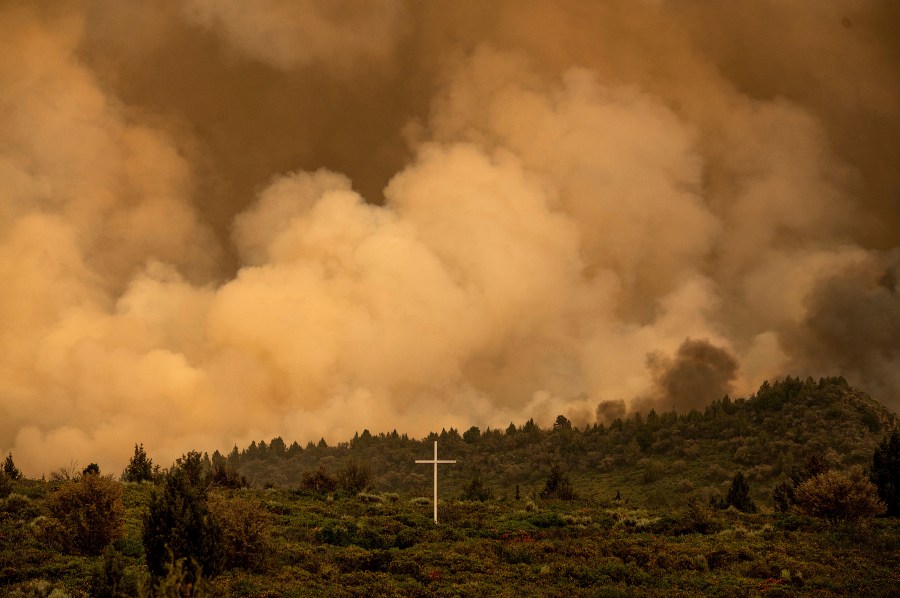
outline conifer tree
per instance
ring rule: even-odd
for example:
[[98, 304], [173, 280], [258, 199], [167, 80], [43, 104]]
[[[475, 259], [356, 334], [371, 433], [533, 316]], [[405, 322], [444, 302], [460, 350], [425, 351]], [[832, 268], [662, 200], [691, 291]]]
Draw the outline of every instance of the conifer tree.
[[153, 479], [153, 468], [152, 459], [148, 458], [142, 444], [135, 444], [135, 452], [129, 463], [126, 467], [122, 476], [122, 480], [126, 482], [137, 482]]
[[10, 478], [0, 469], [0, 498], [4, 498], [9, 495], [12, 491], [12, 486]]
[[[143, 541], [148, 569], [155, 578], [165, 575], [167, 567], [174, 561], [185, 559], [184, 566], [188, 577], [193, 580], [202, 576], [211, 577], [222, 571], [224, 559], [221, 528], [208, 510], [205, 489], [201, 485], [193, 483], [192, 476], [195, 472], [186, 470], [184, 466], [176, 465], [165, 477], [162, 489], [154, 492], [143, 522]], [[179, 460], [181, 464], [194, 464], [195, 459], [189, 456]]]
[[11, 452], [9, 452], [4, 462], [3, 467], [3, 472], [12, 480], [16, 480], [21, 478], [21, 472], [16, 466], [13, 460]]
[[563, 473], [558, 465], [554, 464], [545, 483], [545, 487], [540, 494], [541, 498], [557, 498], [563, 500], [575, 500], [575, 492], [567, 476]]
[[469, 484], [464, 489], [461, 498], [463, 500], [484, 502], [493, 498], [493, 492], [487, 487], [483, 483], [480, 476], [480, 472], [476, 470]]
[[748, 513], [753, 513], [757, 512], [757, 507], [750, 496], [750, 488], [742, 472], [738, 472], [734, 477], [729, 488], [726, 498], [726, 505], [733, 506], [740, 511]]
[[895, 517], [900, 516], [900, 430], [895, 429], [889, 437], [885, 437], [874, 452], [870, 478], [877, 488], [879, 496], [886, 506], [888, 516]]
[[103, 553], [103, 561], [93, 573], [91, 580], [91, 590], [90, 595], [96, 598], [127, 598], [138, 595], [138, 585], [133, 576], [129, 575], [126, 569], [126, 562], [124, 558], [111, 544]]

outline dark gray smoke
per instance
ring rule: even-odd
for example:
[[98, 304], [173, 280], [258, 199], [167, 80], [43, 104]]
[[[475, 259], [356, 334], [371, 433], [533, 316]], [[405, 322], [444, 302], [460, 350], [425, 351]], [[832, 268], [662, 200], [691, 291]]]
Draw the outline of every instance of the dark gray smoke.
[[783, 338], [794, 359], [793, 369], [811, 371], [840, 371], [853, 383], [864, 387], [889, 404], [896, 405], [900, 388], [900, 288], [900, 252], [895, 250], [854, 265], [820, 282], [807, 299], [808, 307], [806, 316], [798, 326], [784, 332]]
[[648, 367], [653, 374], [655, 389], [655, 393], [649, 397], [649, 405], [659, 409], [683, 412], [695, 408], [702, 408], [715, 400], [720, 399], [733, 391], [733, 385], [737, 377], [739, 366], [737, 359], [726, 349], [713, 345], [707, 340], [686, 339], [672, 358], [657, 354], [648, 356]]

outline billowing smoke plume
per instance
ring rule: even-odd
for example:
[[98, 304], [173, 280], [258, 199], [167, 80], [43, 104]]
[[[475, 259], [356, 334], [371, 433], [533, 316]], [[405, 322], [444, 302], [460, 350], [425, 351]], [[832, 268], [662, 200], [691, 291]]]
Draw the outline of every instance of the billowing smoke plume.
[[674, 359], [652, 355], [648, 360], [648, 366], [654, 374], [657, 395], [650, 397], [651, 404], [655, 403], [667, 408], [682, 412], [694, 408], [702, 408], [715, 400], [720, 399], [733, 390], [732, 384], [737, 375], [738, 364], [735, 358], [729, 352], [702, 340], [688, 339], [679, 347]]
[[844, 374], [896, 409], [900, 385], [897, 235], [900, 230], [900, 44], [889, 24], [900, 20], [895, 2], [782, 0], [741, 5], [667, 1], [430, 3], [378, 1], [237, 2], [112, 0], [86, 3], [7, 2], [0, 9], [0, 310], [0, 451], [12, 450], [26, 473], [40, 473], [74, 461], [120, 470], [137, 441], [164, 464], [189, 448], [224, 448], [262, 438], [343, 440], [362, 428], [422, 433], [443, 427], [502, 426], [531, 417], [546, 423], [562, 412], [578, 424], [618, 417], [635, 408], [688, 409], [783, 374]]

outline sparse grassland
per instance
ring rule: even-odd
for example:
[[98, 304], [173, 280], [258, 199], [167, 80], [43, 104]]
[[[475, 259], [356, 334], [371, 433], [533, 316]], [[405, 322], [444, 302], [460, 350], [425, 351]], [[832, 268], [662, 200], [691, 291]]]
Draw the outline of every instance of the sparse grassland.
[[[496, 500], [480, 502], [449, 500], [441, 504], [441, 525], [434, 526], [428, 501], [372, 494], [359, 497], [306, 494], [295, 490], [223, 490], [217, 500], [256, 504], [269, 515], [268, 553], [264, 563], [251, 569], [231, 568], [210, 581], [213, 594], [237, 596], [421, 596], [722, 595], [893, 595], [900, 586], [900, 525], [896, 519], [874, 519], [859, 525], [836, 526], [794, 515], [748, 514], [693, 505], [693, 509], [653, 509], [614, 501]], [[51, 484], [17, 481], [17, 491], [2, 500], [2, 539], [0, 546], [0, 594], [47, 595], [55, 588], [58, 596], [89, 596], [92, 575], [104, 558], [69, 555], [47, 543], [41, 527]], [[152, 484], [124, 484], [125, 532], [113, 545], [123, 555], [126, 573], [139, 580], [147, 577], [141, 540], [141, 514], [148, 502]]]
[[[348, 443], [288, 446], [279, 438], [224, 455], [190, 452], [167, 471], [154, 468], [138, 444], [129, 471], [150, 471], [151, 480], [125, 482], [58, 474], [47, 481], [0, 475], [0, 596], [52, 597], [154, 595], [153, 587], [167, 586], [165, 596], [698, 596], [897, 596], [900, 592], [900, 518], [870, 516], [897, 506], [890, 492], [881, 504], [861, 467], [893, 489], [900, 436], [887, 434], [898, 426], [897, 416], [839, 379], [802, 380], [786, 378], [745, 399], [716, 401], [702, 412], [646, 414], [578, 430], [561, 415], [552, 429], [542, 430], [532, 421], [504, 430], [441, 431], [418, 441], [395, 432], [373, 435], [366, 431]], [[174, 538], [183, 551], [210, 549], [207, 560], [222, 572], [184, 590], [197, 569], [189, 563], [166, 565], [158, 538]], [[413, 462], [428, 455], [434, 439], [459, 463], [442, 471], [439, 527], [432, 522], [431, 475]], [[198, 548], [195, 541], [198, 517], [204, 520], [210, 540]], [[109, 523], [98, 536], [81, 514]], [[723, 506], [755, 503], [758, 513], [745, 513]], [[151, 581], [147, 560], [166, 573]], [[148, 537], [157, 557], [147, 559]], [[118, 519], [103, 518], [99, 505]]]

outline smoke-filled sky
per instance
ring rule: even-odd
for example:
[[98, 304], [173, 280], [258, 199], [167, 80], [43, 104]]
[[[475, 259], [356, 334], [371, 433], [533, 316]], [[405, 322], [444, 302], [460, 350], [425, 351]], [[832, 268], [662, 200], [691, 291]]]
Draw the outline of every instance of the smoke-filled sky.
[[542, 424], [563, 413], [580, 425], [636, 409], [689, 409], [782, 375], [844, 375], [896, 410], [900, 403], [900, 4], [891, 0], [765, 0], [411, 1], [387, 0], [100, 0], [64, 3], [3, 0], [0, 7], [0, 445], [32, 476], [74, 463], [120, 472], [138, 442], [163, 466], [188, 449], [225, 449], [257, 439], [344, 441], [363, 428], [420, 435], [446, 427], [501, 426], [533, 417]]

